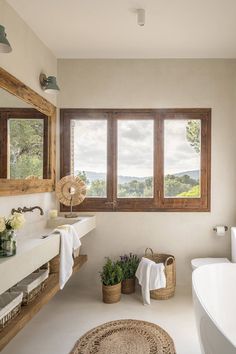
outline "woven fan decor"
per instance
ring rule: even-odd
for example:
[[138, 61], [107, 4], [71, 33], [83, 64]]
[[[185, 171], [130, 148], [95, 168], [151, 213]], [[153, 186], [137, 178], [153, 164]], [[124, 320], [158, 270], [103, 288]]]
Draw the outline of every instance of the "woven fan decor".
[[68, 206], [73, 206], [81, 204], [85, 198], [86, 194], [86, 185], [84, 181], [78, 177], [77, 177], [71, 175], [63, 177], [57, 184], [56, 189], [56, 195], [61, 204]]
[[176, 353], [173, 341], [169, 335], [162, 328], [155, 324], [144, 321], [132, 320], [119, 320], [106, 323], [91, 330], [81, 337], [75, 345], [70, 354], [146, 354], [176, 354]]

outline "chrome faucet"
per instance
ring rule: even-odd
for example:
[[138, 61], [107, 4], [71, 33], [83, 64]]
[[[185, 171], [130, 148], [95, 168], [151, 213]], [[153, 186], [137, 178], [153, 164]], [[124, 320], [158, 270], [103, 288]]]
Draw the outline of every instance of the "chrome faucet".
[[38, 206], [33, 206], [35, 207], [29, 207], [31, 208], [25, 207], [21, 208], [21, 207], [16, 208], [18, 209], [13, 208], [11, 211], [11, 214], [14, 214], [14, 212], [23, 213], [29, 212], [33, 212], [33, 210], [38, 209], [40, 211], [40, 215], [44, 215], [43, 209], [42, 208]]

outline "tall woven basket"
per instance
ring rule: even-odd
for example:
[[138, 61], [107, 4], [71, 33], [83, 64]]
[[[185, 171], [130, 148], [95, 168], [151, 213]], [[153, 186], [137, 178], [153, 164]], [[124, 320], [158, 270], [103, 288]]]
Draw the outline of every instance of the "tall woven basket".
[[150, 295], [152, 299], [163, 300], [169, 299], [169, 298], [173, 297], [175, 293], [176, 281], [176, 268], [175, 257], [172, 255], [168, 254], [164, 254], [154, 253], [152, 249], [148, 247], [145, 251], [145, 257], [155, 262], [156, 263], [164, 263], [165, 268], [166, 282], [166, 288], [159, 289], [150, 291]]

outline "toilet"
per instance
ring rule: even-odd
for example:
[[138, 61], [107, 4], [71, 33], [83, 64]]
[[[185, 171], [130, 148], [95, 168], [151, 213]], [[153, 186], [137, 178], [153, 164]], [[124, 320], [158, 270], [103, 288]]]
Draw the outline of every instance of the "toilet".
[[197, 258], [192, 260], [191, 259], [191, 263], [192, 269], [193, 271], [199, 267], [205, 265], [217, 263], [230, 263], [230, 261], [226, 258]]
[[[193, 271], [199, 267], [205, 265], [213, 264], [218, 263], [230, 263], [230, 260], [226, 258], [221, 258], [210, 257], [206, 258], [196, 258], [191, 260], [191, 264], [192, 268]], [[235, 263], [236, 263], [236, 227], [232, 227], [231, 230], [231, 252], [232, 262]]]

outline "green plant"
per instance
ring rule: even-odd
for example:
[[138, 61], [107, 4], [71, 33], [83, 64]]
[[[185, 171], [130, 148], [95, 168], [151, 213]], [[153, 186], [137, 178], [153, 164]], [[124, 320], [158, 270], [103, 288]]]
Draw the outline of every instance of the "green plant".
[[138, 256], [131, 253], [128, 255], [120, 256], [120, 259], [119, 264], [122, 269], [123, 273], [123, 279], [127, 279], [134, 278], [135, 276], [136, 271], [138, 267], [140, 260]]
[[100, 272], [100, 275], [102, 283], [107, 286], [110, 285], [115, 285], [119, 283], [120, 283], [123, 278], [123, 274], [122, 269], [118, 262], [114, 262], [109, 258], [105, 258], [107, 259], [105, 264], [103, 267], [102, 272]]

